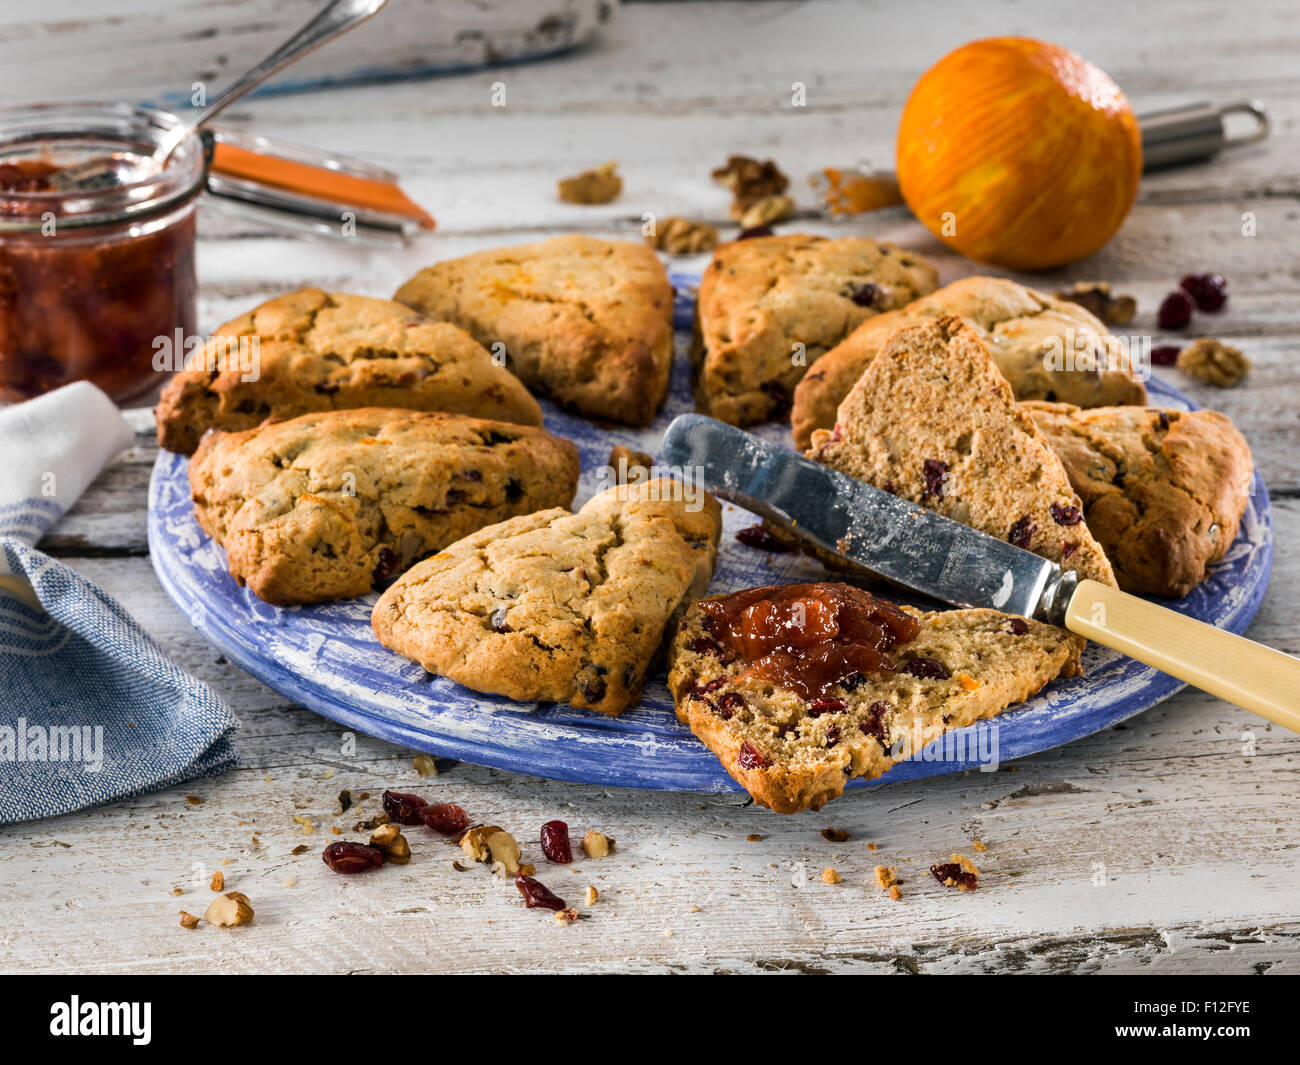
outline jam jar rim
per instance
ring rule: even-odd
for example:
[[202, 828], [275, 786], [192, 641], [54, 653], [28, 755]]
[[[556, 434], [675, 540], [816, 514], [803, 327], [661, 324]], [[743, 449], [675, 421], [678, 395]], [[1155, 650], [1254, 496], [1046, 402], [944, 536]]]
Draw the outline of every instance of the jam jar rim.
[[[163, 213], [200, 194], [206, 187], [208, 152], [202, 135], [195, 131], [179, 145], [161, 174], [110, 189], [74, 192], [58, 191], [4, 192], [2, 199], [38, 208], [45, 204], [74, 208], [56, 215], [59, 228], [84, 228], [106, 226], [146, 219]], [[150, 106], [96, 101], [61, 101], [0, 107], [0, 163], [11, 152], [72, 141], [90, 142], [102, 140], [107, 144], [155, 144], [181, 121], [174, 113]], [[0, 235], [40, 232], [44, 223], [41, 214], [0, 214]]]

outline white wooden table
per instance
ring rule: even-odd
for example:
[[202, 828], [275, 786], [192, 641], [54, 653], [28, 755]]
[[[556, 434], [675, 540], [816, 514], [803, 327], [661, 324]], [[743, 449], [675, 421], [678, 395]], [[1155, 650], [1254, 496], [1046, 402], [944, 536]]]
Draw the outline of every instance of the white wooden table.
[[[0, 970], [111, 972], [365, 971], [1300, 972], [1300, 739], [1211, 697], [1187, 691], [1126, 724], [992, 773], [945, 777], [851, 794], [819, 814], [780, 817], [729, 798], [634, 792], [550, 782], [459, 764], [435, 779], [418, 780], [408, 751], [360, 735], [352, 754], [336, 726], [272, 693], [207, 647], [158, 587], [145, 544], [145, 486], [155, 451], [150, 417], [139, 412], [137, 446], [115, 462], [42, 545], [119, 598], [185, 668], [212, 684], [240, 715], [243, 767], [227, 775], [64, 818], [0, 829], [6, 919], [0, 922]], [[256, 99], [232, 119], [255, 131], [369, 157], [400, 170], [410, 191], [439, 216], [439, 233], [403, 254], [298, 242], [214, 214], [203, 220], [201, 325], [207, 330], [271, 294], [306, 282], [381, 296], [429, 260], [568, 230], [634, 238], [642, 210], [724, 220], [726, 196], [707, 176], [729, 150], [773, 157], [795, 177], [824, 164], [890, 158], [896, 114], [913, 79], [934, 59], [968, 38], [1018, 31], [1067, 43], [1108, 69], [1140, 109], [1195, 98], [1263, 97], [1276, 123], [1266, 147], [1146, 180], [1130, 222], [1096, 259], [1036, 283], [1103, 278], [1140, 298], [1138, 329], [1152, 329], [1154, 306], [1182, 273], [1213, 268], [1230, 278], [1232, 301], [1214, 331], [1246, 350], [1256, 367], [1243, 387], [1223, 394], [1160, 370], [1200, 401], [1227, 411], [1245, 432], [1273, 496], [1276, 548], [1271, 590], [1250, 635], [1293, 654], [1300, 651], [1300, 281], [1293, 250], [1300, 245], [1299, 30], [1282, 8], [1229, 9], [1219, 0], [1117, 5], [1101, 18], [1089, 5], [945, 2], [924, 8], [843, 2], [634, 5], [623, 9], [598, 46], [564, 60], [455, 77]], [[617, 837], [617, 854], [543, 877], [573, 902], [589, 882], [602, 894], [587, 919], [567, 928], [522, 907], [511, 884], [451, 865], [460, 852], [412, 829], [413, 862], [360, 877], [336, 877], [320, 862], [321, 847], [376, 810], [383, 788], [414, 789], [530, 839], [552, 817]], [[626, 193], [609, 207], [575, 208], [554, 202], [554, 179], [612, 158], [621, 163]], [[180, 929], [176, 911], [204, 912], [214, 870], [254, 901], [257, 921], [242, 930]], [[893, 239], [933, 257], [946, 281], [973, 271], [900, 211], [843, 230]], [[973, 855], [986, 874], [973, 895], [944, 890], [925, 871], [955, 850]], [[874, 886], [871, 868], [897, 864], [905, 898], [893, 903]], [[67, 27], [59, 41], [65, 64], [94, 64]], [[340, 789], [373, 797], [339, 816]], [[826, 842], [819, 830], [832, 825], [852, 833], [847, 843]], [[1240, 236], [1242, 211], [1257, 213], [1258, 236]], [[794, 81], [807, 84], [807, 107], [789, 106]], [[490, 83], [506, 83], [507, 107], [491, 106]], [[819, 878], [829, 865], [845, 879], [832, 887]]]

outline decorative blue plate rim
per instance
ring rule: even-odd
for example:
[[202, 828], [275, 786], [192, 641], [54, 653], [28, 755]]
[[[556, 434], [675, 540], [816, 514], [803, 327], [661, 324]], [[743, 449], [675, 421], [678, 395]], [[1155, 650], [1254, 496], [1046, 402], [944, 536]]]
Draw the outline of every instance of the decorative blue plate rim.
[[[368, 623], [375, 596], [309, 607], [279, 608], [263, 603], [227, 575], [224, 553], [194, 522], [185, 457], [161, 451], [152, 473], [149, 492], [148, 539], [153, 565], [163, 588], [203, 637], [235, 664], [287, 698], [356, 731], [421, 750], [486, 766], [567, 781], [657, 790], [720, 792], [740, 790], [712, 754], [676, 721], [661, 669], [639, 705], [617, 718], [555, 704], [523, 704], [471, 691], [429, 673], [378, 645]], [[1054, 682], [1016, 711], [950, 734], [897, 766], [878, 781], [849, 781], [851, 789], [979, 768], [1040, 752], [1104, 729], [1154, 705], [1180, 688], [1181, 681], [1092, 644], [1084, 655], [1084, 676]], [[1237, 540], [1206, 581], [1185, 598], [1165, 605], [1239, 634], [1258, 612], [1267, 586], [1272, 554], [1271, 518], [1266, 487], [1257, 475]], [[611, 446], [619, 444], [655, 453], [669, 419], [693, 407], [686, 360], [678, 352], [668, 406], [649, 430], [598, 427], [543, 402], [548, 429], [578, 443], [584, 470], [577, 501], [590, 496]], [[765, 554], [735, 542], [734, 532], [756, 519], [738, 507], [724, 507], [724, 534], [711, 594], [754, 585], [818, 579], [825, 573], [817, 563], [799, 556]], [[690, 326], [695, 278], [676, 275], [679, 346]], [[1147, 384], [1155, 402], [1192, 410], [1196, 404], [1155, 378]], [[789, 447], [788, 426], [758, 427], [757, 434]]]

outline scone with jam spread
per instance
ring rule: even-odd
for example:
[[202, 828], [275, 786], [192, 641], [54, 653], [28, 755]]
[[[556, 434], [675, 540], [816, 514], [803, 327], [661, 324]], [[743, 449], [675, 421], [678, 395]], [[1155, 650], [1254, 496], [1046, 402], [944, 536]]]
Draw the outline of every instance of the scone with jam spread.
[[[845, 584], [820, 583], [759, 588], [698, 601], [686, 614], [671, 648], [669, 682], [679, 718], [718, 756], [726, 770], [759, 803], [781, 814], [817, 809], [841, 794], [850, 777], [876, 778], [947, 731], [967, 726], [1024, 702], [1054, 678], [1078, 673], [1079, 645], [1064, 629], [986, 609], [923, 612], [894, 604]], [[968, 760], [977, 761], [978, 751], [968, 749]]]
[[576, 489], [580, 463], [575, 445], [538, 428], [448, 414], [383, 408], [366, 408], [309, 415], [236, 433], [213, 432], [205, 437], [190, 462], [189, 475], [196, 516], [202, 528], [226, 548], [230, 574], [265, 601], [280, 605], [318, 602], [360, 596], [424, 557], [486, 525], [545, 508], [569, 505]]
[[458, 327], [429, 320], [398, 302], [304, 288], [273, 299], [219, 328], [202, 353], [201, 365], [178, 373], [164, 388], [156, 410], [159, 446], [172, 451], [191, 455], [209, 429], [237, 431], [314, 412], [372, 407], [385, 407], [450, 412], [525, 425], [542, 425], [541, 408], [515, 377], [494, 363], [489, 353]]
[[921, 256], [875, 240], [853, 237], [833, 239], [805, 234], [749, 238], [719, 246], [700, 281], [692, 355], [698, 410], [730, 424], [744, 426], [787, 415], [795, 388], [804, 373], [864, 321], [934, 290], [938, 273]]
[[649, 479], [604, 490], [575, 513], [553, 508], [479, 530], [413, 568], [379, 598], [371, 619], [380, 643], [435, 673], [473, 689], [527, 701], [557, 701], [616, 715], [638, 701], [648, 673], [676, 619], [704, 591], [713, 572], [720, 529], [720, 507], [707, 493], [684, 493], [680, 482]]
[[976, 276], [956, 281], [903, 307], [868, 319], [812, 367], [796, 388], [791, 418], [796, 447], [806, 450], [816, 429], [832, 429], [838, 407], [888, 339], [897, 329], [949, 315], [961, 317], [984, 341], [1017, 399], [1059, 401], [1085, 407], [1146, 403], [1146, 389], [1129, 369], [1110, 365], [1122, 355], [1102, 322], [1077, 304], [1040, 293], [1006, 279]]
[[673, 354], [673, 290], [660, 259], [644, 244], [572, 235], [528, 245], [489, 250], [435, 264], [421, 271], [398, 290], [395, 299], [439, 320], [458, 324], [489, 350], [504, 353], [505, 364], [526, 386], [587, 417], [634, 425], [648, 425], [665, 400]]

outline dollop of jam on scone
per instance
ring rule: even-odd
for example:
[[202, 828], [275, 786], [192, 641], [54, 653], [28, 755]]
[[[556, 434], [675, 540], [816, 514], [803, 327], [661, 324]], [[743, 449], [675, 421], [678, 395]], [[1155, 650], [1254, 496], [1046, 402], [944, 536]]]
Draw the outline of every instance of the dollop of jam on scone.
[[841, 793], [848, 778], [856, 776], [875, 778], [948, 730], [963, 727], [1027, 699], [1053, 678], [1078, 672], [1079, 642], [1063, 629], [985, 609], [921, 612], [839, 582], [757, 588], [699, 601], [685, 613], [671, 651], [669, 683], [679, 717], [719, 757], [727, 771], [760, 803], [782, 813], [818, 808]]

